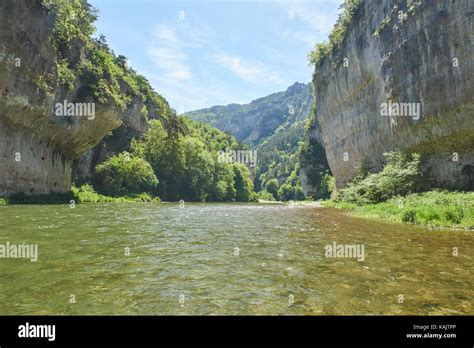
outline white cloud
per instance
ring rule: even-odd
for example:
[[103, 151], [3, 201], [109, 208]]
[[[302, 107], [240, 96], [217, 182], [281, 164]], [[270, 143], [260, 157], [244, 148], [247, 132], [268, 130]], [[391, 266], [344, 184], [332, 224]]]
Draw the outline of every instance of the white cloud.
[[[289, 1], [278, 2], [280, 8], [292, 14], [293, 19], [288, 21], [288, 25], [286, 26], [284, 31], [279, 31], [281, 39], [303, 42], [311, 49], [318, 42], [326, 41], [338, 17], [339, 11], [339, 5], [344, 1], [340, 0], [323, 0], [317, 1], [291, 0]], [[303, 23], [304, 27], [292, 24], [298, 24], [298, 22]]]
[[164, 41], [176, 43], [180, 43], [179, 42], [175, 29], [169, 26], [163, 25], [161, 25], [155, 30], [154, 35], [155, 39], [159, 40], [160, 41]]
[[184, 21], [177, 26], [163, 25], [158, 25], [153, 33], [153, 37], [147, 50], [147, 55], [151, 59], [155, 69], [145, 74], [156, 90], [171, 102], [171, 106], [178, 111], [188, 111], [203, 107], [209, 103], [209, 99], [205, 92], [212, 91], [213, 98], [225, 98], [223, 86], [215, 82], [204, 81], [197, 77], [201, 75], [192, 64], [191, 58], [194, 50], [204, 47], [209, 48], [211, 44], [212, 32], [204, 26], [192, 26]]
[[301, 38], [303, 42], [309, 40], [304, 40], [304, 36], [299, 34], [307, 34], [312, 30], [314, 38], [314, 34], [324, 35], [326, 39], [333, 27], [338, 17], [340, 10], [338, 5], [342, 4], [344, 0], [324, 0], [314, 1], [290, 0], [277, 3], [289, 13], [291, 11], [294, 17], [294, 20], [298, 20], [307, 24], [309, 31], [305, 32], [296, 33], [296, 39]]
[[181, 81], [191, 79], [192, 75], [191, 70], [187, 62], [187, 57], [183, 49], [183, 45], [176, 32], [175, 29], [169, 26], [160, 26], [155, 30], [153, 40], [151, 45], [147, 51], [148, 56], [152, 59], [154, 64], [158, 69], [160, 73], [165, 79]]
[[245, 61], [244, 64], [239, 57], [223, 53], [219, 54], [215, 54], [212, 58], [215, 63], [231, 71], [238, 76], [247, 81], [253, 83], [272, 82], [281, 85], [283, 82], [279, 72], [270, 69], [260, 62], [256, 61]]
[[151, 43], [146, 51], [148, 55], [157, 69], [158, 81], [165, 85], [179, 86], [183, 82], [189, 83], [193, 76], [191, 66], [188, 62], [188, 55], [187, 51], [190, 49], [201, 48], [210, 44], [211, 31], [204, 26], [200, 27], [192, 26], [184, 22], [183, 24], [176, 27], [168, 25], [160, 25], [155, 29]]
[[287, 30], [281, 34], [282, 39], [291, 40], [297, 41], [305, 43], [308, 47], [312, 48], [318, 41], [318, 36], [313, 33], [307, 31], [295, 30]]
[[161, 69], [164, 77], [169, 79], [184, 80], [189, 80], [192, 76], [191, 71], [187, 61], [188, 58], [184, 51], [182, 42], [178, 37], [175, 30], [171, 27], [162, 26], [155, 31], [155, 43], [148, 50], [148, 54], [153, 60], [155, 65], [160, 69]]
[[[207, 79], [186, 81], [185, 87], [180, 84], [169, 80], [164, 79], [160, 76], [156, 74], [147, 74], [149, 80], [152, 84], [167, 100], [171, 102], [171, 107], [175, 108], [178, 113], [192, 111], [210, 106], [210, 95], [212, 95], [212, 104], [226, 105], [232, 103], [246, 103], [254, 98], [250, 90], [246, 93], [236, 93], [232, 86], [214, 78]], [[182, 92], [184, 87], [185, 93]]]

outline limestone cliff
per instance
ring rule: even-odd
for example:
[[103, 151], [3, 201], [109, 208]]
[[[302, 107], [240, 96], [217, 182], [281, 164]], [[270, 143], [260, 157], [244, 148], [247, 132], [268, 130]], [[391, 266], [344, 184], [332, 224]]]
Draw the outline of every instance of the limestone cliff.
[[[125, 122], [140, 131], [145, 131], [147, 126], [146, 115], [142, 113], [143, 98], [129, 92], [130, 85], [120, 79], [118, 85], [119, 92], [127, 96], [128, 103], [124, 106], [111, 97], [102, 98], [99, 103], [89, 91], [90, 82], [83, 78], [75, 80], [72, 87], [67, 88], [59, 82], [56, 50], [52, 43], [53, 29], [52, 19], [42, 2], [38, 0], [32, 1], [1, 0], [0, 5], [0, 195], [7, 195], [20, 192], [31, 194], [69, 191], [71, 186], [72, 162], [100, 142], [105, 135]], [[69, 117], [57, 116], [54, 111], [56, 103], [63, 103], [64, 99], [72, 103], [95, 103], [95, 117]], [[75, 41], [74, 50], [68, 51], [70, 61], [78, 61], [88, 52], [85, 43]]]
[[143, 101], [138, 101], [131, 105], [123, 115], [123, 124], [108, 134], [95, 146], [73, 162], [73, 178], [79, 182], [84, 181], [92, 176], [96, 165], [102, 162], [111, 156], [121, 152], [130, 150], [130, 143], [133, 138], [139, 138], [145, 134], [148, 129], [148, 120], [139, 113], [143, 105]]
[[[338, 187], [342, 187], [354, 177], [358, 167], [365, 165], [374, 171], [381, 169], [383, 162], [383, 152], [394, 150], [420, 153], [424, 156], [423, 169], [426, 182], [432, 186], [462, 189], [472, 189], [474, 184], [474, 35], [473, 27], [474, 13], [474, 0], [445, 0], [433, 1], [387, 0], [374, 1], [364, 0], [353, 16], [341, 45], [316, 65], [313, 82], [315, 87], [316, 107], [316, 121], [325, 148], [328, 162]], [[420, 118], [412, 114], [402, 116], [392, 112], [390, 116], [383, 116], [382, 107], [384, 103], [419, 105], [421, 109]]]

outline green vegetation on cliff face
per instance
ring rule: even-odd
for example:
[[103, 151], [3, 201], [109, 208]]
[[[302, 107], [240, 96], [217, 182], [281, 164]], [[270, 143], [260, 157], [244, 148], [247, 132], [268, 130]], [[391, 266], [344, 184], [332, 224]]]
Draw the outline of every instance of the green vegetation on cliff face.
[[[163, 116], [170, 116], [170, 110], [169, 105], [163, 97], [155, 93], [145, 77], [139, 75], [132, 69], [128, 67], [124, 56], [116, 56], [109, 47], [104, 36], [97, 39], [92, 38], [95, 28], [93, 23], [97, 18], [97, 11], [84, 0], [43, 0], [43, 4], [48, 11], [53, 23], [53, 36], [52, 41], [57, 54], [58, 81], [70, 90], [79, 82], [83, 85], [79, 98], [86, 100], [92, 98], [94, 101], [105, 104], [110, 97], [124, 110], [132, 103], [132, 97], [139, 97], [145, 103], [142, 112], [148, 116], [148, 108], [153, 106], [157, 113]], [[125, 88], [120, 85], [125, 84]]]
[[[217, 162], [217, 152], [229, 148], [237, 148], [238, 144], [234, 138], [209, 126], [177, 116], [163, 97], [156, 93], [146, 79], [128, 67], [124, 56], [116, 56], [108, 46], [103, 35], [98, 39], [90, 39], [94, 29], [92, 22], [96, 19], [96, 11], [85, 1], [45, 0], [44, 4], [49, 11], [54, 23], [54, 45], [57, 50], [59, 81], [68, 87], [74, 86], [76, 80], [86, 81], [86, 87], [81, 93], [85, 99], [91, 97], [99, 103], [105, 103], [109, 97], [124, 109], [134, 102], [131, 97], [138, 97], [142, 104], [140, 112], [147, 120], [149, 131], [142, 136], [136, 137], [137, 132], [128, 132], [125, 125], [114, 130], [103, 142], [110, 144], [110, 152], [104, 162], [98, 164], [89, 179], [99, 194], [89, 184], [73, 191], [84, 201], [99, 201], [108, 200], [100, 193], [114, 197], [140, 194], [147, 192], [167, 200], [216, 201], [247, 201], [253, 198], [253, 187], [248, 169], [244, 166], [233, 164], [222, 164]], [[84, 42], [83, 48], [78, 48], [77, 42]], [[119, 87], [125, 83], [126, 89]]]
[[[383, 153], [394, 151], [409, 153], [418, 153], [424, 157], [422, 185], [426, 188], [445, 188], [455, 190], [472, 190], [474, 161], [473, 72], [472, 66], [473, 46], [470, 38], [472, 24], [468, 14], [474, 11], [473, 1], [414, 1], [410, 0], [358, 1], [346, 0], [344, 4], [344, 9], [327, 42], [316, 47], [309, 57], [314, 66], [313, 83], [315, 90], [315, 110], [310, 123], [319, 130], [308, 135], [319, 139], [325, 148], [329, 165], [339, 188], [346, 186], [356, 177], [358, 167], [364, 164], [373, 171], [380, 171], [384, 162]], [[388, 115], [382, 111], [386, 104], [396, 107], [416, 104], [419, 112], [392, 113]], [[427, 39], [426, 29], [432, 34]]]
[[[47, 42], [51, 58], [47, 63], [52, 65], [51, 74], [36, 76], [34, 80], [37, 95], [59, 100], [67, 99], [72, 102], [93, 102], [105, 117], [98, 117], [91, 120], [70, 120], [62, 117], [59, 121], [87, 127], [94, 136], [79, 149], [74, 148], [73, 140], [76, 133], [67, 140], [75, 152], [68, 153], [69, 167], [74, 159], [79, 168], [81, 162], [85, 170], [75, 177], [74, 185], [68, 186], [68, 178], [59, 194], [31, 196], [23, 193], [7, 192], [11, 196], [0, 203], [51, 202], [74, 199], [78, 202], [126, 201], [133, 200], [144, 201], [155, 200], [159, 197], [168, 200], [211, 201], [243, 201], [256, 200], [249, 168], [239, 164], [219, 163], [218, 153], [227, 149], [237, 149], [241, 147], [235, 138], [207, 125], [178, 116], [163, 97], [154, 91], [148, 80], [128, 66], [126, 57], [113, 53], [103, 35], [96, 39], [92, 38], [97, 11], [84, 0], [41, 0], [38, 6], [27, 10], [36, 11], [44, 20], [46, 37], [40, 37], [41, 42]], [[45, 185], [44, 193], [52, 190]], [[62, 125], [57, 122], [60, 131]]]
[[356, 12], [362, 4], [363, 0], [345, 0], [341, 7], [343, 10], [338, 19], [329, 36], [329, 40], [326, 42], [316, 44], [314, 50], [310, 52], [309, 59], [311, 63], [317, 66], [321, 65], [325, 58], [332, 54], [334, 52], [340, 49], [350, 24]]

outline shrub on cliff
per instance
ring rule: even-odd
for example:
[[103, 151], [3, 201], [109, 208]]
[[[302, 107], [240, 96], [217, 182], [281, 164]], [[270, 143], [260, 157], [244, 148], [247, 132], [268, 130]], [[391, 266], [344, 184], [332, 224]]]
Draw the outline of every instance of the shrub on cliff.
[[[143, 113], [148, 117], [149, 107], [153, 108], [153, 117], [168, 118], [172, 113], [168, 103], [163, 97], [154, 91], [147, 79], [128, 66], [126, 58], [122, 55], [116, 56], [107, 43], [105, 37], [101, 34], [98, 39], [91, 37], [95, 30], [94, 23], [98, 16], [98, 11], [85, 0], [41, 0], [42, 4], [49, 14], [53, 27], [51, 41], [57, 56], [58, 83], [72, 91], [79, 81], [82, 85], [78, 95], [79, 100], [92, 100], [104, 104], [111, 98], [124, 111], [131, 102], [133, 96], [141, 98], [145, 103]], [[53, 81], [38, 81], [43, 89], [47, 90], [53, 87]]]
[[356, 12], [362, 4], [362, 0], [345, 0], [341, 7], [343, 10], [340, 15], [329, 36], [329, 42], [318, 43], [313, 51], [310, 52], [309, 57], [310, 63], [311, 63], [317, 66], [321, 65], [325, 58], [340, 48], [345, 37], [350, 24]]
[[364, 177], [358, 177], [344, 189], [341, 192], [339, 199], [343, 201], [359, 204], [360, 205], [381, 202], [385, 201], [397, 195], [403, 196], [409, 194], [415, 190], [417, 180], [420, 176], [420, 155], [416, 154], [409, 155], [399, 152], [391, 152], [383, 154], [387, 158], [387, 162], [382, 171], [378, 173], [371, 173]]
[[147, 161], [139, 157], [133, 156], [126, 152], [123, 152], [115, 156], [111, 157], [96, 167], [96, 182], [100, 191], [112, 195], [119, 195], [132, 194], [146, 192], [153, 192], [158, 184], [158, 180], [155, 175], [151, 166]]

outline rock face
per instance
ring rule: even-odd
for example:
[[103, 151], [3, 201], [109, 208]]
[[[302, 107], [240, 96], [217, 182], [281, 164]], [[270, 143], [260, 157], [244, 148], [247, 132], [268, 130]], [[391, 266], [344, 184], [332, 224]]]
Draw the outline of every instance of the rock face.
[[[313, 82], [315, 87], [317, 114], [316, 120], [331, 170], [335, 177], [337, 187], [342, 187], [355, 176], [358, 167], [365, 163], [371, 170], [380, 170], [383, 164], [383, 152], [395, 150], [421, 153], [425, 159], [423, 163], [424, 175], [431, 186], [458, 189], [474, 189], [474, 38], [474, 1], [466, 0], [409, 2], [407, 7], [407, 0], [387, 0], [373, 1], [365, 0], [352, 19], [341, 48], [316, 66]], [[388, 102], [419, 105], [421, 113], [418, 120], [413, 111], [406, 116], [395, 116], [395, 108], [390, 116], [383, 116], [381, 105]]]
[[[117, 154], [123, 151], [129, 151], [132, 138], [141, 138], [148, 130], [148, 121], [146, 117], [139, 112], [143, 106], [143, 102], [139, 100], [132, 104], [123, 115], [123, 122], [121, 126], [115, 129], [104, 138], [95, 146], [79, 158], [73, 162], [73, 178], [80, 182], [89, 178], [93, 175], [96, 165], [104, 161], [109, 157]], [[148, 110], [154, 110], [151, 105], [148, 105]]]
[[[121, 125], [123, 119], [129, 120], [129, 124], [146, 122], [140, 114], [140, 99], [132, 100], [130, 106], [125, 112], [110, 98], [104, 104], [95, 103], [95, 117], [91, 119], [84, 117], [67, 117], [55, 116], [54, 107], [56, 103], [69, 102], [93, 102], [93, 100], [85, 99], [80, 92], [85, 88], [81, 81], [77, 81], [72, 90], [67, 90], [59, 85], [55, 51], [51, 45], [52, 25], [47, 13], [39, 1], [27, 1], [1, 0], [0, 5], [0, 195], [7, 195], [20, 192], [32, 194], [70, 191], [72, 163], [99, 142], [108, 133]], [[77, 54], [81, 55], [81, 46]]]

